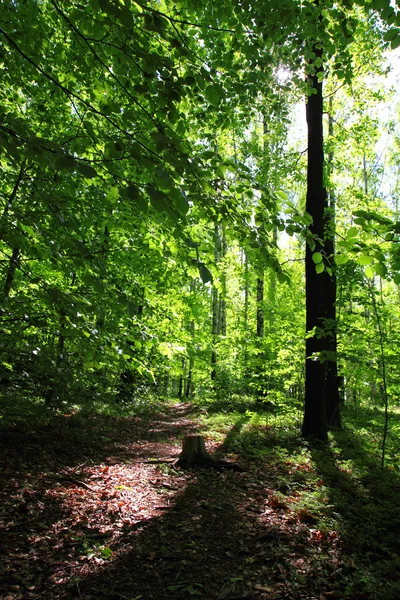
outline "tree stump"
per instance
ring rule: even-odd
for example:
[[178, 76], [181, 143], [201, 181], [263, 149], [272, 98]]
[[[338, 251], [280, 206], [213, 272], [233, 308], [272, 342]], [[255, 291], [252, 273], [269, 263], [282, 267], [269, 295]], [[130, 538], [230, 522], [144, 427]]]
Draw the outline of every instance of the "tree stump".
[[213, 461], [206, 451], [204, 439], [202, 436], [184, 436], [182, 444], [182, 451], [178, 458], [178, 465], [182, 468], [189, 468], [193, 466], [198, 466], [210, 464]]
[[196, 435], [198, 436], [184, 436], [182, 444], [182, 451], [179, 456], [176, 464], [184, 469], [197, 466], [200, 467], [212, 467], [216, 469], [231, 469], [237, 471], [243, 472], [243, 468], [239, 465], [222, 460], [215, 460], [207, 453], [203, 436]]

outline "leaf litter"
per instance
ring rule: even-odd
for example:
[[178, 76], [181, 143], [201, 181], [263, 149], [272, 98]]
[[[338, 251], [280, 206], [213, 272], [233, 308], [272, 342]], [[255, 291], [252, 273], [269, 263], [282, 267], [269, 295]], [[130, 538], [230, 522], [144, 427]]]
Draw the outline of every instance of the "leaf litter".
[[[174, 405], [151, 420], [145, 417], [121, 418], [71, 415], [55, 418], [34, 430], [21, 423], [5, 430], [1, 438], [0, 539], [2, 550], [0, 561], [0, 597], [5, 600], [64, 598], [154, 600], [199, 597], [207, 600], [274, 599], [323, 600], [330, 598], [357, 600], [376, 598], [367, 585], [349, 586], [348, 581], [356, 570], [354, 554], [345, 544], [339, 531], [318, 528], [318, 519], [310, 507], [299, 507], [300, 495], [294, 483], [285, 485], [291, 475], [301, 482], [301, 472], [310, 470], [307, 464], [293, 466], [290, 460], [278, 463], [240, 458], [244, 473], [210, 469], [182, 471], [174, 465], [183, 435], [201, 432], [201, 422], [188, 412], [188, 405]], [[210, 454], [222, 451], [219, 443], [211, 437], [205, 440]]]

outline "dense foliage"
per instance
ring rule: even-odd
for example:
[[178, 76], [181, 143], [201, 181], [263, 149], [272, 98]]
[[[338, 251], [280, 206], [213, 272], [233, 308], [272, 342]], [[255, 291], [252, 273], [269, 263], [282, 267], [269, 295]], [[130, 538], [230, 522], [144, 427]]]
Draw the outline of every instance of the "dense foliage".
[[[143, 2], [108, 0], [63, 3], [45, 0], [38, 2], [5, 2], [1, 8], [1, 217], [1, 383], [5, 414], [12, 416], [15, 405], [29, 413], [44, 404], [48, 408], [123, 403], [134, 408], [168, 395], [195, 397], [220, 406], [260, 403], [266, 408], [300, 405], [303, 400], [305, 338], [338, 335], [338, 345], [313, 354], [313, 361], [337, 364], [342, 397], [355, 403], [366, 400], [385, 409], [396, 405], [398, 394], [398, 291], [400, 262], [398, 252], [398, 122], [378, 115], [391, 93], [384, 91], [383, 49], [389, 42], [394, 50], [400, 43], [397, 11], [387, 2], [256, 2]], [[315, 233], [315, 215], [306, 212], [305, 142], [296, 108], [303, 97], [313, 97], [323, 79], [326, 111], [324, 188], [335, 211], [329, 235]], [[303, 262], [306, 245], [317, 275], [316, 285], [337, 278], [336, 316], [306, 333]], [[379, 155], [383, 127], [387, 132], [391, 154], [387, 159]]]

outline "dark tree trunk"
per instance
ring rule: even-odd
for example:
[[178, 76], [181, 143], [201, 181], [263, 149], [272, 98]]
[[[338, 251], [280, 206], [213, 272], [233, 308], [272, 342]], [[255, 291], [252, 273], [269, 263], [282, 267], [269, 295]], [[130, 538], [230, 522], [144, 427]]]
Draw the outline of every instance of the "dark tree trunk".
[[220, 242], [220, 255], [219, 260], [222, 261], [221, 280], [221, 293], [219, 299], [219, 306], [218, 333], [222, 336], [226, 336], [226, 296], [227, 292], [226, 275], [226, 270], [225, 259], [227, 250], [227, 246], [226, 237], [224, 226], [222, 226], [222, 238]]
[[17, 268], [19, 260], [20, 248], [16, 246], [13, 250], [9, 265], [3, 290], [3, 294], [4, 298], [8, 298], [11, 290], [12, 286], [14, 280], [15, 272]]
[[184, 382], [185, 364], [185, 358], [183, 358], [182, 361], [182, 372], [180, 375], [179, 379], [178, 398], [182, 398], [184, 386]]
[[[8, 298], [10, 294], [14, 280], [15, 272], [18, 266], [20, 255], [20, 247], [15, 246], [12, 253], [4, 285], [3, 292], [4, 298]], [[7, 201], [2, 214], [2, 219], [7, 216], [17, 195], [20, 186], [24, 178], [26, 159], [22, 163], [22, 164], [11, 194]]]
[[[220, 330], [219, 319], [220, 315], [219, 304], [219, 297], [217, 288], [213, 285], [212, 294], [212, 346], [213, 344], [211, 359], [211, 364], [212, 368], [211, 373], [211, 378], [214, 382], [216, 378], [217, 370], [217, 343]], [[220, 241], [219, 228], [217, 224], [215, 224], [215, 242], [214, 253], [215, 263], [218, 264], [220, 251]]]
[[209, 464], [212, 460], [206, 451], [204, 439], [202, 436], [187, 436], [183, 438], [182, 451], [178, 459], [178, 465], [183, 468], [189, 468], [193, 466], [199, 466]]
[[264, 296], [264, 277], [259, 277], [257, 281], [257, 294], [256, 298], [257, 306], [257, 330], [256, 328], [257, 337], [261, 340], [264, 336], [264, 308], [263, 304]]
[[248, 326], [249, 304], [249, 268], [248, 257], [246, 253], [244, 255], [244, 264], [245, 268], [244, 275], [244, 334], [244, 369], [246, 374], [248, 363]]
[[201, 436], [184, 436], [182, 444], [182, 451], [178, 458], [177, 463], [181, 468], [204, 467], [212, 467], [218, 469], [228, 469], [243, 472], [243, 468], [238, 464], [223, 460], [216, 460], [209, 455], [206, 450], [204, 438]]
[[[324, 186], [323, 113], [322, 81], [318, 78], [322, 71], [320, 67], [314, 69], [309, 76], [309, 81], [315, 92], [310, 95], [306, 107], [308, 134], [308, 155], [306, 211], [314, 218], [309, 230], [313, 237], [307, 244], [306, 249], [305, 271], [306, 281], [306, 326], [305, 399], [304, 416], [302, 430], [303, 436], [308, 437], [312, 436], [322, 439], [327, 439], [327, 376], [326, 345], [324, 333], [325, 320], [328, 316], [326, 309], [327, 295], [325, 291], [330, 284], [330, 277], [325, 271], [319, 275], [316, 271], [316, 266], [312, 257], [316, 251], [325, 254], [323, 241], [324, 235], [325, 212], [328, 206], [326, 190]], [[322, 58], [322, 50], [314, 46], [314, 51], [318, 60]]]

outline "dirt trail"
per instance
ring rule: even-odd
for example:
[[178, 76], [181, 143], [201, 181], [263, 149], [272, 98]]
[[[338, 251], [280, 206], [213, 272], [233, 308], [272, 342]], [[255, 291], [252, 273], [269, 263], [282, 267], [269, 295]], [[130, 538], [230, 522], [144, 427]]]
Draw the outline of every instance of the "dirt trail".
[[[3, 600], [77, 598], [88, 600], [163, 600], [196, 597], [207, 600], [240, 599], [311, 599], [328, 598], [321, 592], [321, 578], [311, 554], [317, 545], [330, 543], [334, 551], [334, 542], [316, 538], [311, 526], [294, 520], [287, 505], [278, 501], [274, 490], [276, 476], [267, 465], [247, 464], [245, 473], [210, 469], [183, 471], [159, 460], [179, 455], [182, 436], [201, 431], [189, 404], [171, 406], [155, 419], [92, 417], [83, 420], [77, 415], [60, 417], [35, 430], [19, 425], [2, 434], [0, 540], [3, 551], [0, 556], [0, 596]], [[215, 444], [206, 441], [210, 453], [216, 450]], [[332, 554], [332, 570], [336, 559]]]

